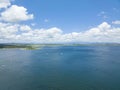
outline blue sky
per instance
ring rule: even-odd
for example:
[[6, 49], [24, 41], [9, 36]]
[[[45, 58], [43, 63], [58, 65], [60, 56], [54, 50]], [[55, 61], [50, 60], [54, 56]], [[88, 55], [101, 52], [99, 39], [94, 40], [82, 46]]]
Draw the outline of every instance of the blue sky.
[[120, 0], [0, 0], [0, 43], [60, 43], [79, 42], [77, 43], [86, 42], [105, 42], [120, 43]]
[[[27, 8], [29, 12], [34, 14], [35, 18], [32, 22], [36, 23], [37, 24], [36, 27], [42, 27], [47, 28], [55, 26], [60, 28], [66, 32], [79, 31], [87, 30], [90, 27], [92, 27], [101, 23], [105, 21], [110, 22], [120, 19], [120, 11], [117, 10], [120, 10], [120, 0], [29, 0], [17, 0], [13, 2], [14, 4], [21, 5]], [[47, 20], [48, 18], [48, 22], [44, 22], [46, 18]], [[105, 12], [103, 15], [102, 12]], [[104, 17], [105, 15], [106, 17], [106, 18]]]

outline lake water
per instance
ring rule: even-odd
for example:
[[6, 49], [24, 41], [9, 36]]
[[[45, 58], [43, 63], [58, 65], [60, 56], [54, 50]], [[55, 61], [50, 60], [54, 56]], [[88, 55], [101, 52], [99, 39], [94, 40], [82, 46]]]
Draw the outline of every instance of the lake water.
[[41, 49], [35, 50], [30, 50], [10, 49], [0, 49], [0, 90], [120, 90], [120, 46], [61, 46], [55, 47], [45, 47]]

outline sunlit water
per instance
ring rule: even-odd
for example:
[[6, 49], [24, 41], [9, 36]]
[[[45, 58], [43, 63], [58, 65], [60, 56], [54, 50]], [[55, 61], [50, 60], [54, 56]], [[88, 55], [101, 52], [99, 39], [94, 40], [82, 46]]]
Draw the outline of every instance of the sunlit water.
[[75, 46], [77, 47], [71, 46], [60, 46], [58, 47], [45, 47], [41, 49], [37, 50], [30, 50], [10, 49], [1, 49], [0, 52], [0, 90], [120, 90], [120, 47], [118, 46]]

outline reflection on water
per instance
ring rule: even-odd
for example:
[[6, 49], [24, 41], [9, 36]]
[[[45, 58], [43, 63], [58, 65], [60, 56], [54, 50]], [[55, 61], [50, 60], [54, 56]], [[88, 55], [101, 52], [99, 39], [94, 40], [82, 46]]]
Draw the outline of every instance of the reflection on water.
[[120, 47], [118, 46], [75, 46], [77, 47], [71, 46], [61, 46], [57, 47], [45, 47], [39, 50], [30, 50], [10, 49], [4, 49], [0, 50], [0, 90], [120, 90]]

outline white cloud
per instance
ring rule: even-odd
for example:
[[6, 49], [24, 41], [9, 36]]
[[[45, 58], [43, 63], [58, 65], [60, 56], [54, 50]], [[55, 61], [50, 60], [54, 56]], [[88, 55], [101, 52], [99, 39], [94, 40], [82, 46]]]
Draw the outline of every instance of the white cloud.
[[116, 24], [120, 25], [120, 20], [116, 20], [118, 21], [114, 21], [111, 23]]
[[22, 25], [24, 26], [20, 26], [20, 30], [23, 31], [28, 31], [32, 30], [30, 26], [26, 25]]
[[25, 21], [31, 19], [33, 19], [33, 14], [28, 14], [27, 9], [22, 6], [12, 5], [12, 6], [8, 8], [3, 12], [1, 14], [1, 20], [3, 20], [7, 22], [14, 22]]
[[[27, 25], [25, 25], [13, 23], [14, 22], [27, 21], [25, 20], [33, 19], [33, 14], [29, 14], [26, 8], [22, 6], [12, 5], [11, 6], [10, 0], [0, 0], [0, 8], [7, 8], [2, 10], [5, 10], [2, 12], [0, 12], [0, 19], [3, 21], [0, 21], [0, 43], [5, 42], [13, 42], [15, 43], [20, 42], [24, 42], [28, 43], [32, 42], [37, 43], [59, 43], [76, 42], [109, 42], [120, 43], [120, 27], [114, 27], [109, 24], [106, 22], [104, 22], [99, 25], [95, 27], [90, 29], [83, 32], [76, 32], [66, 33], [66, 34], [60, 29], [56, 27], [54, 27], [47, 29], [34, 29], [31, 27]], [[106, 18], [106, 12], [102, 12], [97, 16], [101, 16], [104, 18]], [[116, 24], [120, 24], [120, 21], [114, 21], [111, 23]], [[45, 22], [47, 22], [50, 20], [46, 19], [45, 18]], [[34, 23], [30, 25], [32, 26], [36, 25]], [[5, 21], [4, 23], [2, 22]]]
[[0, 0], [0, 8], [6, 8], [11, 5], [10, 0]]
[[[98, 26], [85, 31], [86, 32], [73, 32], [65, 34], [64, 34], [62, 30], [56, 27], [51, 28], [47, 29], [31, 29], [32, 28], [29, 26], [15, 24], [4, 23], [0, 23], [0, 41], [3, 42], [3, 41], [10, 42], [8, 41], [15, 42], [23, 42], [30, 43], [28, 42], [43, 43], [57, 43], [74, 42], [109, 42], [120, 43], [120, 28], [114, 27], [110, 27], [112, 26], [107, 23], [108, 22], [103, 22], [102, 24], [98, 25]], [[22, 31], [21, 28], [21, 26], [24, 30]], [[30, 30], [26, 30], [29, 27], [30, 29]], [[27, 31], [25, 32], [23, 32], [25, 30]], [[20, 32], [21, 31], [21, 34]]]
[[19, 41], [26, 42], [32, 42], [45, 43], [56, 42], [60, 40], [58, 40], [62, 34], [62, 31], [59, 29], [55, 27], [48, 29], [37, 29], [22, 33], [18, 35], [16, 35], [16, 41], [19, 42]]
[[14, 25], [7, 23], [0, 23], [0, 34], [12, 34], [18, 31], [18, 26], [20, 25], [14, 24]]
[[14, 36], [15, 38], [17, 31], [18, 33], [18, 25], [16, 25], [18, 24], [14, 25], [7, 23], [0, 23], [0, 40], [6, 41], [4, 40], [10, 40], [14, 39]]

